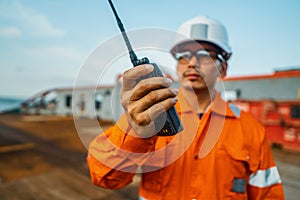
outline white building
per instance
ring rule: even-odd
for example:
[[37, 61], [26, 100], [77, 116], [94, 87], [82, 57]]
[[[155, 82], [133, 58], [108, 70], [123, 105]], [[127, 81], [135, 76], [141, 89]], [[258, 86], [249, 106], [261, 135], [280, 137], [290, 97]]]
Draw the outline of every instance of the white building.
[[114, 120], [112, 109], [114, 106], [114, 110], [118, 113], [122, 113], [123, 112], [117, 109], [121, 109], [120, 106], [113, 105], [114, 101], [112, 99], [114, 91], [114, 85], [110, 85], [106, 86], [89, 87], [73, 88], [56, 88], [45, 91], [34, 96], [26, 101], [22, 105], [22, 112], [26, 114], [54, 115], [65, 116], [70, 116], [94, 118], [98, 117], [99, 118], [105, 120]]

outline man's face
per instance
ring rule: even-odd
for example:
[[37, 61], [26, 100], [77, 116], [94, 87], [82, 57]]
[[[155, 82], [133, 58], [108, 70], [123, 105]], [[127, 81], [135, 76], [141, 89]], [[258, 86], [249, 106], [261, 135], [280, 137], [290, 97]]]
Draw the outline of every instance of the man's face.
[[217, 48], [211, 45], [207, 44], [200, 44], [195, 42], [191, 42], [181, 47], [176, 53], [178, 61], [177, 66], [177, 71], [179, 83], [186, 88], [191, 88], [196, 91], [206, 89], [210, 90], [214, 89], [215, 83], [218, 77], [223, 77], [226, 73], [227, 63], [217, 58], [217, 54], [218, 50]]

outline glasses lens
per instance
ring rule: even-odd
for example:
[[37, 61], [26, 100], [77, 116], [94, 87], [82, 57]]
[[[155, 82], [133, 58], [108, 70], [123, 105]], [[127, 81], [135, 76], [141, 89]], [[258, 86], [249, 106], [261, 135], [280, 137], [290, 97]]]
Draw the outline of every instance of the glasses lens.
[[209, 58], [213, 60], [220, 60], [222, 63], [224, 60], [221, 54], [218, 53], [214, 51], [207, 51], [201, 50], [197, 52], [197, 56], [198, 60], [205, 58]]
[[221, 61], [221, 62], [224, 61], [222, 55], [214, 51], [206, 51], [202, 49], [203, 50], [201, 50], [194, 52], [188, 51], [180, 52], [176, 52], [173, 54], [176, 60], [185, 61], [189, 61], [195, 55], [198, 60], [199, 61], [204, 59], [208, 59], [208, 58], [213, 60], [217, 60], [217, 59]]
[[200, 50], [195, 53], [198, 60], [205, 58], [210, 58], [210, 53], [204, 50]]
[[176, 52], [174, 55], [175, 59], [178, 60], [182, 59], [189, 60], [190, 59], [192, 54], [190, 53], [192, 52], [186, 51], [184, 52]]

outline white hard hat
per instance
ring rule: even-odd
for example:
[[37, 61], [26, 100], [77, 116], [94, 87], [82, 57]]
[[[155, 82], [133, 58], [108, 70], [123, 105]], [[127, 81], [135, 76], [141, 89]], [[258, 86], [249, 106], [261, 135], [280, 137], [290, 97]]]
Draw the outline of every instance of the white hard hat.
[[224, 25], [218, 21], [214, 19], [210, 18], [206, 16], [198, 16], [196, 17], [191, 19], [182, 24], [177, 31], [181, 36], [181, 39], [177, 38], [175, 42], [175, 46], [171, 49], [174, 49], [176, 46], [181, 45], [192, 40], [199, 42], [204, 42], [212, 44], [220, 48], [222, 52], [222, 55], [225, 60], [229, 59], [232, 53], [229, 44], [227, 31]]

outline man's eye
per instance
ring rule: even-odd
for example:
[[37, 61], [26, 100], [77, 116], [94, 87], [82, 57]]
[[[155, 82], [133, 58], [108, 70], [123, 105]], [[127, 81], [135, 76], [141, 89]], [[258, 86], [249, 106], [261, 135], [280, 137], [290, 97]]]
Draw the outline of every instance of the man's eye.
[[202, 50], [196, 52], [198, 58], [199, 57], [210, 57], [210, 53], [206, 51]]
[[191, 53], [187, 51], [188, 52], [179, 52], [175, 54], [175, 58], [178, 60], [184, 58], [185, 59], [189, 59], [191, 57]]
[[209, 58], [214, 60], [218, 58], [217, 55], [219, 55], [215, 52], [209, 51], [200, 50], [202, 51], [198, 51], [197, 53], [197, 57], [198, 59]]

